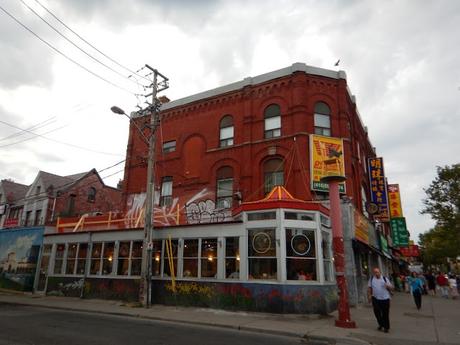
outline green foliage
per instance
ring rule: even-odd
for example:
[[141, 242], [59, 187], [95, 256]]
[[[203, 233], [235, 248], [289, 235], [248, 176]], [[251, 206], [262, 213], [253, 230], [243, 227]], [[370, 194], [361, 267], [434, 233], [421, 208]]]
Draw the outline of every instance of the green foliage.
[[455, 164], [451, 166], [437, 167], [437, 171], [438, 175], [428, 188], [424, 190], [427, 196], [423, 201], [424, 207], [421, 212], [423, 214], [429, 214], [436, 222], [436, 226], [428, 232], [420, 235], [420, 243], [422, 247], [422, 253], [423, 261], [426, 265], [433, 264], [441, 264], [446, 262], [446, 258], [454, 258], [460, 255], [460, 164]]

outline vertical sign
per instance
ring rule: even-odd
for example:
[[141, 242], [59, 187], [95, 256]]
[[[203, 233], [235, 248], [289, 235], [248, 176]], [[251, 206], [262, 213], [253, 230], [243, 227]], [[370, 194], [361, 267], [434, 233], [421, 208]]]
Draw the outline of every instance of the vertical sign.
[[400, 195], [399, 184], [388, 184], [388, 201], [390, 209], [390, 218], [398, 218], [403, 217], [403, 213], [402, 208]]
[[369, 175], [371, 188], [371, 200], [379, 207], [379, 211], [373, 217], [382, 221], [389, 221], [389, 215], [387, 195], [386, 184], [384, 172], [383, 162], [383, 158], [379, 157], [379, 158], [368, 158]]
[[390, 223], [392, 233], [393, 245], [396, 247], [407, 247], [409, 244], [409, 233], [407, 229], [406, 222], [404, 217], [400, 217], [396, 218], [391, 218]]
[[[311, 168], [311, 178], [312, 190], [327, 192], [328, 190], [328, 184], [320, 182], [322, 177], [334, 175], [345, 176], [345, 172], [343, 150], [343, 140], [339, 138], [335, 138], [316, 135], [310, 135], [310, 146]], [[341, 183], [339, 186], [340, 193], [345, 193], [345, 183]]]

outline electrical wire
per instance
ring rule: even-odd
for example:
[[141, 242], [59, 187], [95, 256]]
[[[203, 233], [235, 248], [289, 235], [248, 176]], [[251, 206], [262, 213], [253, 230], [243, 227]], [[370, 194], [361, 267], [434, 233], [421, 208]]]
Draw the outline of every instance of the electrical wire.
[[37, 34], [13, 15], [0, 5], [0, 10], [1, 10], [18, 24], [50, 48], [57, 53], [63, 57], [76, 65], [90, 74], [99, 79], [117, 88], [133, 95], [137, 94], [125, 88], [114, 83], [92, 71], [67, 55], [55, 47]]
[[131, 79], [125, 75], [121, 73], [99, 60], [95, 57], [90, 54], [83, 49], [62, 33], [51, 24], [39, 14], [32, 8], [23, 0], [18, 0], [34, 14], [53, 30], [71, 44], [83, 53], [101, 65], [120, 76], [139, 86], [139, 83]]
[[[27, 128], [27, 130], [35, 130], [46, 126], [54, 122], [54, 119], [57, 117], [55, 116], [54, 116], [47, 119], [32, 126]], [[0, 141], [2, 141], [10, 139], [15, 137], [20, 136], [25, 134], [25, 132], [21, 130], [21, 131], [16, 132], [9, 135], [0, 139]]]
[[[33, 132], [29, 130], [23, 129], [2, 120], [0, 120], [0, 123], [2, 123], [13, 128], [29, 133], [30, 133], [38, 137], [45, 139], [49, 141], [76, 148], [87, 151], [106, 155], [117, 156], [123, 156], [119, 154], [118, 154], [101, 151], [95, 150], [85, 147], [73, 144], [68, 143], [54, 139], [49, 138], [41, 134], [38, 134]], [[10, 146], [8, 145], [3, 145], [6, 146]]]
[[[0, 145], [0, 148], [7, 147], [21, 143], [31, 140], [36, 138], [38, 134], [36, 132], [35, 134], [36, 136], [31, 137], [27, 138], [14, 142], [8, 144]], [[63, 128], [67, 127], [67, 125], [63, 125], [65, 126], [58, 127], [48, 131], [41, 134], [39, 135], [45, 135], [54, 132]], [[22, 133], [26, 133], [28, 132], [24, 132]]]
[[139, 71], [136, 72], [131, 70], [104, 53], [72, 29], [67, 25], [52, 12], [39, 1], [35, 0], [35, 2], [54, 18], [67, 29], [80, 39], [103, 56], [114, 63], [132, 74], [151, 82], [152, 81], [143, 76], [138, 74]]

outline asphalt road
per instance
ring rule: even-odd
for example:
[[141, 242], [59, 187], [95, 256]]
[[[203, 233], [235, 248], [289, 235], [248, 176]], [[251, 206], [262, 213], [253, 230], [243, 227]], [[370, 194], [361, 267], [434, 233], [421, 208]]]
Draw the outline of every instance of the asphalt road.
[[52, 345], [57, 344], [74, 345], [90, 345], [94, 344], [103, 345], [127, 345], [144, 344], [167, 345], [171, 344], [178, 345], [210, 344], [217, 345], [261, 344], [268, 345], [274, 344], [281, 345], [302, 344], [300, 339], [212, 327], [191, 326], [177, 323], [156, 321], [99, 314], [56, 310], [37, 307], [4, 304], [0, 304], [0, 345]]

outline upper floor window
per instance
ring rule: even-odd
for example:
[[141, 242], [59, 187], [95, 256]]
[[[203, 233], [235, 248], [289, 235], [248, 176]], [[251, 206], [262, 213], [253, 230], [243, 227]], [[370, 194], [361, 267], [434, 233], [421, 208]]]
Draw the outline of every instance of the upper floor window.
[[163, 146], [162, 149], [163, 153], [165, 153], [174, 152], [176, 149], [176, 141], [174, 140], [171, 141], [163, 142]]
[[220, 147], [232, 146], [234, 143], [234, 130], [233, 119], [231, 115], [226, 115], [221, 119], [220, 124]]
[[160, 206], [171, 206], [172, 204], [172, 198], [173, 180], [171, 176], [164, 176], [162, 180], [161, 192], [160, 201]]
[[274, 187], [280, 185], [284, 185], [284, 163], [282, 159], [278, 158], [274, 158], [266, 161], [263, 168], [264, 172], [264, 190], [266, 194], [270, 192]]
[[36, 196], [39, 196], [41, 190], [41, 186], [37, 186], [36, 189]]
[[217, 201], [216, 199], [217, 208], [232, 208], [233, 190], [233, 170], [230, 166], [226, 166], [221, 168], [217, 171], [216, 182], [216, 186], [217, 190], [216, 193]]
[[271, 104], [265, 109], [264, 114], [264, 138], [272, 138], [281, 136], [281, 111], [279, 105], [275, 104]]
[[315, 103], [314, 114], [314, 128], [315, 134], [326, 136], [331, 136], [330, 110], [327, 104], [321, 102]]
[[92, 187], [91, 186], [88, 190], [88, 201], [90, 202], [94, 202], [96, 198], [96, 188]]

